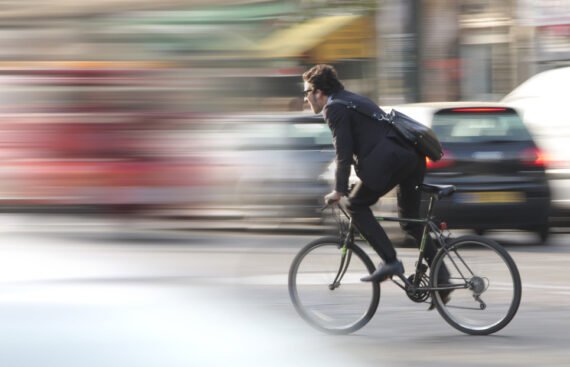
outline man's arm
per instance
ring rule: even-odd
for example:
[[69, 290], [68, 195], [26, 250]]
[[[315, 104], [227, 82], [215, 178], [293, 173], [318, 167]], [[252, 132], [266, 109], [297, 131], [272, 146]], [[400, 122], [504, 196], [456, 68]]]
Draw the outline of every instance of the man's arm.
[[326, 120], [332, 132], [333, 138], [333, 143], [335, 147], [336, 153], [335, 191], [342, 195], [347, 195], [349, 178], [353, 161], [353, 141], [349, 111], [345, 106], [338, 104], [334, 104], [327, 107], [325, 112]]

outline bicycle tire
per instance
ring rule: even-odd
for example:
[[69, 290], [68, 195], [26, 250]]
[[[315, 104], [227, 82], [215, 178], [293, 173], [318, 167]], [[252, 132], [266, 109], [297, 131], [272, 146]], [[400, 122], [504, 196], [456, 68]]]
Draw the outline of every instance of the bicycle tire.
[[376, 282], [361, 282], [360, 277], [372, 273], [375, 269], [374, 265], [369, 257], [361, 248], [353, 243], [349, 248], [352, 254], [347, 272], [342, 280], [340, 287], [332, 290], [328, 286], [333, 283], [340, 265], [341, 253], [341, 240], [336, 237], [323, 237], [313, 241], [300, 250], [293, 260], [289, 270], [288, 287], [291, 300], [297, 312], [305, 321], [318, 330], [331, 334], [347, 334], [357, 331], [369, 322], [377, 310], [380, 298], [380, 285]]
[[432, 291], [432, 297], [438, 311], [448, 324], [465, 333], [473, 335], [488, 335], [496, 332], [508, 325], [515, 315], [519, 307], [522, 295], [522, 290], [520, 274], [513, 259], [503, 247], [493, 240], [479, 236], [463, 236], [449, 242], [445, 247], [439, 250], [434, 259], [430, 277], [432, 287], [445, 286], [437, 282], [444, 263], [450, 273], [450, 283], [459, 284], [463, 282], [466, 288], [453, 290], [449, 298], [445, 303], [440, 291]]

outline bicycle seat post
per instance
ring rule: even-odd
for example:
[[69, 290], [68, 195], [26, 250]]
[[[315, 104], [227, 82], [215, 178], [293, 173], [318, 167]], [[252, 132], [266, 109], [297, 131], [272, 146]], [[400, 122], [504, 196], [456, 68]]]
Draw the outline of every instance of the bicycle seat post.
[[434, 204], [438, 197], [438, 194], [436, 193], [430, 193], [429, 195], [429, 199], [426, 218], [427, 220], [431, 220], [434, 208]]
[[423, 226], [422, 234], [419, 246], [418, 260], [416, 264], [416, 272], [415, 276], [418, 277], [420, 276], [420, 270], [421, 266], [424, 256], [425, 248], [427, 239], [429, 235], [430, 227], [429, 221], [431, 221], [434, 208], [434, 204], [438, 197], [438, 194], [434, 192], [428, 192], [429, 198], [426, 219], [425, 217], [426, 222]]

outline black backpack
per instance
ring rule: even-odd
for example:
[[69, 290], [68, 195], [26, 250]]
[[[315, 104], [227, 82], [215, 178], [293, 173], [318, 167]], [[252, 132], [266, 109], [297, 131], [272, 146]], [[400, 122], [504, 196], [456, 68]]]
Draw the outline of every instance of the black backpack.
[[347, 101], [340, 99], [334, 99], [327, 105], [338, 103], [345, 105], [348, 109], [353, 110], [363, 115], [378, 121], [382, 121], [391, 124], [401, 136], [413, 146], [420, 153], [433, 161], [439, 161], [443, 156], [443, 149], [441, 143], [432, 129], [410, 117], [394, 109], [388, 114], [387, 114], [379, 108], [377, 111], [365, 111], [359, 108], [351, 101]]

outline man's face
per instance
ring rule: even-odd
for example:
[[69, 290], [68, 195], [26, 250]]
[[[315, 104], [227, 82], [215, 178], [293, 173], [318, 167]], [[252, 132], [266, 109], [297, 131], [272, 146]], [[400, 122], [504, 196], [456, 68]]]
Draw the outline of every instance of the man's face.
[[304, 100], [309, 103], [312, 110], [315, 114], [320, 113], [323, 109], [327, 102], [328, 97], [321, 92], [323, 91], [314, 88], [311, 84], [305, 81], [304, 84]]

